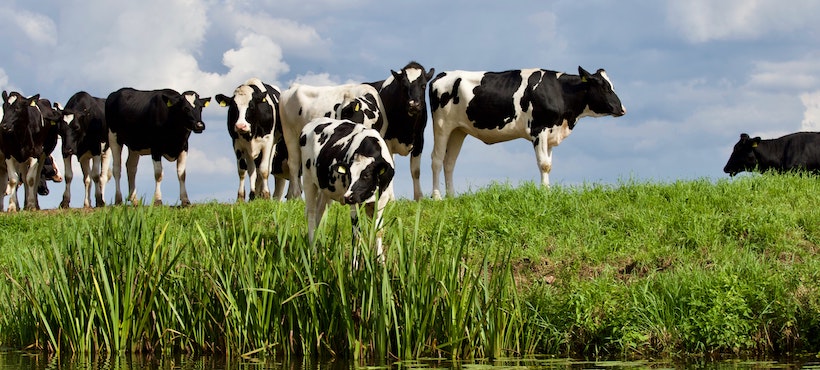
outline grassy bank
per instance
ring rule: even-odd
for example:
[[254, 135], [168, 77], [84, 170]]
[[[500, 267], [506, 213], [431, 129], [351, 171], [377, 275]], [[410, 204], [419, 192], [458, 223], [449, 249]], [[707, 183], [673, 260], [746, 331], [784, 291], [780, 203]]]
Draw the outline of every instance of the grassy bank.
[[74, 210], [0, 215], [0, 346], [41, 348], [64, 352], [224, 352], [251, 355], [270, 353], [385, 358], [436, 356], [460, 358], [505, 356], [526, 354], [648, 356], [726, 353], [764, 355], [820, 351], [820, 183], [815, 177], [787, 176], [753, 176], [718, 182], [632, 183], [551, 188], [495, 186], [441, 202], [397, 200], [386, 212], [386, 264], [377, 263], [365, 246], [374, 233], [365, 225], [361, 268], [353, 270], [348, 210], [336, 204], [327, 215], [315, 247], [306, 242], [303, 203], [200, 204], [184, 209], [165, 207], [113, 207], [91, 212]]

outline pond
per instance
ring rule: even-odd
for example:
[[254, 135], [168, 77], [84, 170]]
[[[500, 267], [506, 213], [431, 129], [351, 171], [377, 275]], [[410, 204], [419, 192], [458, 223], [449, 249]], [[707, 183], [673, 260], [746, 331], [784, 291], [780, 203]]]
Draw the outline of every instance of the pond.
[[13, 351], [0, 351], [0, 370], [24, 369], [28, 370], [53, 369], [121, 370], [152, 369], [185, 369], [208, 370], [246, 369], [306, 370], [387, 369], [409, 369], [414, 370], [437, 369], [484, 370], [506, 370], [589, 369], [704, 369], [709, 370], [732, 369], [820, 369], [820, 359], [816, 358], [791, 359], [786, 361], [766, 361], [733, 359], [721, 360], [704, 360], [684, 363], [660, 360], [604, 361], [595, 361], [568, 359], [540, 358], [511, 359], [491, 361], [457, 362], [434, 359], [425, 359], [392, 363], [388, 365], [360, 365], [352, 362], [339, 360], [321, 361], [280, 360], [235, 358], [228, 359], [223, 356], [120, 356], [112, 358], [98, 359], [71, 357], [57, 358], [40, 353]]

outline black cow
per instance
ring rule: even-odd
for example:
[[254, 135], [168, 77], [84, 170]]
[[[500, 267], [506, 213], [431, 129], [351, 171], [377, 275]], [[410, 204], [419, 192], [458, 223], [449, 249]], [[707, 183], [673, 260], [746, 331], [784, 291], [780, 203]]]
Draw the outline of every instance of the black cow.
[[[393, 185], [394, 167], [392, 156], [378, 131], [348, 120], [339, 120], [328, 118], [318, 118], [308, 123], [303, 129], [299, 139], [300, 144], [309, 240], [313, 241], [315, 228], [319, 225], [326, 208], [333, 200], [350, 205], [354, 240], [357, 236], [357, 205], [364, 204], [369, 217], [375, 216], [375, 224], [380, 226], [384, 208], [393, 195]], [[377, 255], [382, 256], [381, 233], [376, 238]]]
[[392, 76], [385, 80], [368, 83], [378, 90], [389, 124], [384, 134], [384, 138], [392, 153], [406, 156], [412, 152], [410, 159], [411, 176], [413, 180], [414, 196], [415, 201], [421, 199], [423, 195], [420, 183], [420, 158], [424, 143], [424, 131], [427, 121], [426, 89], [428, 81], [433, 77], [435, 69], [431, 68], [428, 73], [420, 63], [412, 61], [398, 72], [391, 70]]
[[8, 179], [5, 194], [10, 195], [8, 211], [16, 211], [20, 209], [17, 197], [17, 190], [22, 174], [25, 193], [24, 209], [39, 209], [37, 194], [37, 188], [46, 158], [55, 148], [57, 140], [57, 123], [62, 117], [61, 111], [53, 108], [48, 100], [39, 98], [39, 94], [27, 98], [16, 92], [9, 93], [2, 91], [4, 117], [0, 123], [0, 151], [5, 155]]
[[105, 118], [105, 103], [106, 99], [94, 97], [83, 90], [74, 94], [68, 101], [63, 109], [63, 118], [60, 123], [59, 129], [62, 140], [62, 153], [65, 171], [65, 188], [60, 207], [65, 208], [69, 207], [71, 196], [71, 183], [73, 178], [72, 157], [76, 156], [82, 170], [85, 194], [83, 208], [90, 208], [91, 188], [92, 180], [95, 186], [95, 198], [97, 207], [105, 206], [104, 195], [104, 188], [110, 176], [110, 149], [108, 143], [108, 130]]
[[[278, 89], [261, 81], [257, 78], [252, 78], [235, 89], [234, 94], [231, 98], [220, 93], [215, 97], [220, 106], [228, 107], [227, 124], [228, 132], [233, 142], [233, 148], [236, 156], [239, 179], [239, 188], [237, 194], [237, 201], [245, 201], [245, 178], [249, 173], [251, 186], [249, 199], [252, 200], [258, 196], [264, 199], [270, 198], [268, 180], [272, 166], [272, 162], [276, 141], [282, 141], [282, 132], [279, 113], [279, 101], [280, 93]], [[274, 195], [281, 199], [281, 193]]]
[[444, 167], [447, 196], [454, 195], [452, 176], [455, 162], [467, 134], [490, 144], [523, 138], [533, 143], [543, 186], [549, 186], [549, 173], [552, 167], [552, 149], [559, 144], [569, 135], [579, 119], [586, 116], [623, 116], [626, 112], [620, 100], [613, 90], [613, 85], [603, 69], [591, 74], [579, 66], [579, 76], [540, 69], [513, 70], [502, 72], [484, 72], [452, 71], [440, 73], [430, 84], [430, 102], [432, 114], [434, 141], [432, 157], [433, 187], [433, 199], [440, 199], [439, 180], [440, 170]]
[[820, 173], [820, 133], [814, 132], [797, 132], [774, 139], [763, 140], [759, 137], [751, 138], [747, 133], [742, 133], [738, 142], [734, 146], [733, 151], [723, 170], [731, 176], [743, 171], [757, 171], [761, 172], [772, 171], [780, 172], [795, 171], [810, 171], [816, 174]]
[[109, 129], [109, 142], [113, 158], [113, 172], [116, 187], [115, 204], [122, 204], [122, 195], [120, 187], [122, 146], [128, 146], [129, 153], [126, 165], [129, 185], [129, 201], [136, 203], [135, 176], [140, 155], [151, 155], [154, 165], [154, 174], [156, 183], [153, 201], [157, 206], [162, 204], [160, 185], [162, 180], [162, 169], [161, 158], [177, 162], [177, 174], [180, 186], [180, 201], [183, 206], [190, 205], [185, 185], [188, 142], [191, 132], [200, 133], [206, 128], [201, 118], [202, 108], [208, 105], [211, 98], [200, 98], [196, 92], [188, 91], [181, 94], [171, 89], [148, 91], [141, 91], [130, 88], [123, 88], [110, 94], [106, 100], [105, 109], [106, 122]]

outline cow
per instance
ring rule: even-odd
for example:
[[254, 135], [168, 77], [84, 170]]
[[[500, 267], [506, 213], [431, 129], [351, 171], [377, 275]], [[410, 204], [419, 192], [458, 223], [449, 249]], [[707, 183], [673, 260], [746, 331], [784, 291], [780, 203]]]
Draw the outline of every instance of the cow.
[[[341, 203], [350, 205], [354, 245], [358, 236], [358, 206], [364, 204], [368, 217], [373, 218], [377, 228], [381, 226], [383, 212], [388, 202], [392, 198], [394, 169], [393, 159], [380, 133], [363, 125], [347, 120], [340, 120], [329, 118], [314, 119], [304, 127], [299, 139], [305, 195], [305, 209], [308, 226], [308, 240], [313, 243], [315, 229], [319, 224], [327, 206], [334, 200]], [[383, 260], [382, 250], [381, 230], [376, 235], [376, 253]]]
[[384, 80], [367, 83], [377, 89], [381, 98], [389, 124], [385, 131], [384, 138], [390, 149], [391, 153], [405, 156], [412, 154], [410, 158], [410, 170], [413, 183], [414, 199], [419, 201], [423, 196], [420, 183], [420, 164], [424, 141], [424, 132], [427, 122], [426, 90], [428, 81], [433, 77], [435, 69], [431, 68], [428, 73], [420, 63], [412, 61], [398, 72], [391, 70], [391, 76]]
[[281, 200], [285, 189], [285, 184], [290, 180], [290, 174], [287, 148], [284, 139], [277, 141], [275, 147], [272, 162], [271, 175], [274, 175], [274, 189], [272, 198], [278, 201]]
[[383, 134], [387, 126], [382, 103], [377, 90], [372, 86], [365, 84], [350, 84], [335, 86], [314, 86], [299, 84], [294, 84], [289, 88], [282, 92], [280, 100], [280, 110], [284, 139], [288, 154], [288, 171], [290, 175], [289, 189], [287, 199], [294, 199], [300, 197], [302, 192], [300, 176], [301, 156], [301, 150], [298, 142], [303, 128], [312, 120], [318, 118], [328, 118], [347, 119], [374, 129]]
[[43, 197], [51, 193], [48, 187], [47, 181], [50, 181], [58, 183], [62, 182], [63, 178], [58, 167], [55, 165], [54, 160], [52, 155], [49, 155], [44, 162], [43, 168], [41, 172], [39, 181], [38, 182], [37, 193]]
[[440, 73], [431, 81], [429, 90], [434, 138], [432, 161], [433, 199], [442, 199], [439, 187], [439, 175], [443, 165], [447, 196], [454, 196], [452, 175], [456, 159], [466, 136], [473, 136], [487, 144], [491, 144], [522, 138], [532, 141], [541, 175], [541, 185], [549, 187], [549, 173], [552, 167], [552, 150], [571, 133], [579, 119], [586, 116], [622, 116], [627, 112], [614, 91], [612, 83], [603, 68], [591, 74], [579, 66], [579, 76], [541, 69], [525, 69], [500, 72], [450, 71]]
[[233, 147], [236, 157], [239, 180], [239, 188], [237, 194], [237, 202], [245, 201], [245, 178], [249, 173], [251, 186], [249, 200], [253, 200], [258, 196], [265, 200], [271, 196], [268, 184], [276, 142], [282, 140], [281, 128], [279, 114], [279, 101], [280, 93], [278, 88], [264, 83], [257, 78], [252, 78], [235, 89], [232, 98], [219, 93], [215, 98], [221, 107], [228, 107], [227, 124], [228, 132], [233, 142]]
[[820, 132], [797, 132], [774, 139], [762, 139], [758, 137], [751, 138], [747, 133], [742, 133], [739, 140], [734, 146], [733, 151], [723, 170], [732, 177], [743, 171], [757, 171], [762, 172], [773, 171], [781, 173], [791, 171], [807, 171], [820, 175]]
[[162, 180], [162, 158], [177, 162], [177, 176], [179, 181], [181, 206], [191, 205], [185, 185], [188, 143], [191, 132], [200, 133], [206, 128], [201, 118], [202, 109], [210, 102], [211, 98], [200, 98], [195, 91], [187, 91], [181, 94], [171, 89], [147, 91], [136, 90], [132, 88], [123, 88], [109, 94], [105, 104], [105, 114], [109, 132], [109, 144], [112, 150], [113, 164], [113, 173], [116, 189], [115, 204], [122, 204], [122, 195], [120, 185], [122, 147], [128, 146], [127, 170], [129, 190], [128, 200], [136, 204], [135, 178], [139, 157], [150, 154], [154, 164], [155, 190], [152, 204], [161, 205], [162, 201], [160, 185]]
[[22, 178], [22, 182], [25, 192], [24, 208], [30, 210], [39, 209], [37, 194], [37, 188], [46, 158], [56, 146], [57, 138], [57, 123], [63, 115], [59, 110], [52, 108], [51, 102], [46, 99], [41, 99], [39, 94], [27, 98], [17, 92], [8, 93], [4, 90], [2, 94], [4, 115], [0, 124], [0, 150], [6, 158], [7, 175], [8, 179], [5, 194], [10, 196], [8, 211], [14, 212], [20, 209], [17, 197], [17, 190]]
[[76, 157], [82, 171], [85, 194], [83, 204], [84, 208], [91, 208], [91, 182], [95, 184], [95, 207], [101, 207], [105, 206], [104, 195], [105, 186], [110, 176], [111, 151], [108, 142], [108, 130], [105, 117], [105, 103], [106, 99], [95, 97], [84, 91], [80, 91], [71, 96], [63, 109], [63, 116], [58, 126], [62, 142], [62, 154], [65, 172], [65, 188], [59, 208], [68, 208], [71, 200], [71, 183], [73, 179], [72, 158]]

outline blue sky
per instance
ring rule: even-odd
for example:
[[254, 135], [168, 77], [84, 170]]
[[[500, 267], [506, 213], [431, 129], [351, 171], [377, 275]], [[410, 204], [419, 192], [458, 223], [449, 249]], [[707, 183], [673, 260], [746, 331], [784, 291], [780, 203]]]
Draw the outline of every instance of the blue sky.
[[[551, 184], [568, 186], [585, 183], [615, 184], [628, 179], [659, 181], [725, 177], [721, 170], [741, 132], [769, 138], [800, 130], [820, 130], [820, 40], [820, 2], [807, 0], [781, 1], [770, 0], [602, 1], [442, 1], [314, 0], [239, 1], [157, 0], [118, 2], [103, 0], [31, 1], [9, 0], [0, 11], [0, 89], [45, 97], [64, 104], [73, 93], [83, 90], [102, 98], [121, 87], [192, 89], [204, 96], [229, 95], [237, 85], [254, 76], [285, 90], [294, 81], [319, 85], [381, 80], [413, 59], [437, 72], [456, 69], [497, 71], [533, 67], [576, 73], [579, 64], [590, 71], [605, 67], [628, 113], [624, 117], [582, 118], [571, 136], [555, 149]], [[225, 123], [227, 110], [214, 104], [204, 110], [205, 133], [191, 136], [187, 186], [192, 201], [234, 201], [238, 183], [234, 158]], [[540, 181], [532, 146], [523, 140], [489, 146], [468, 137], [455, 168], [456, 192], [474, 191], [494, 181], [513, 183]], [[142, 157], [137, 177], [137, 195], [149, 199], [154, 192], [150, 157]], [[396, 189], [398, 197], [413, 198], [407, 158], [397, 157]], [[166, 163], [162, 187], [165, 204], [178, 204], [178, 187], [173, 164]], [[422, 183], [426, 196], [431, 192], [430, 154], [433, 130], [428, 126], [422, 164]], [[57, 207], [64, 185], [51, 183], [52, 194], [40, 200], [44, 208]], [[82, 206], [79, 167], [75, 166], [72, 207]], [[106, 199], [113, 200], [113, 182], [108, 184]]]

